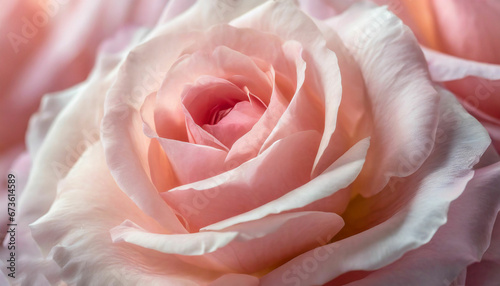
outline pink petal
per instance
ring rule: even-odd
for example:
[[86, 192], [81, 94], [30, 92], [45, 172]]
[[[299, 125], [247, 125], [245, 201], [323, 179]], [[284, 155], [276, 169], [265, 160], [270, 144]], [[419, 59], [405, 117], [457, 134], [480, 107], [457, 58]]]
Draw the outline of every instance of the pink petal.
[[303, 91], [302, 88], [305, 84], [310, 84], [310, 82], [305, 83], [306, 73], [306, 63], [302, 57], [302, 46], [298, 42], [292, 41], [287, 41], [284, 46], [285, 53], [289, 55], [295, 61], [297, 81], [297, 86], [294, 94], [288, 106], [279, 119], [274, 128], [273, 128], [261, 147], [259, 152], [261, 153], [278, 140], [286, 137], [297, 132], [312, 130], [322, 131], [324, 122], [325, 121], [322, 106], [317, 103], [317, 99], [312, 92]]
[[309, 181], [314, 157], [317, 151], [319, 135], [316, 131], [304, 131], [290, 136], [278, 141], [262, 154], [232, 170], [204, 180], [175, 188], [161, 194], [165, 201], [188, 221], [191, 230], [195, 231], [202, 227], [250, 210], [277, 198]]
[[[166, 50], [162, 42], [166, 40], [164, 36], [147, 41], [130, 52], [122, 65], [106, 98], [105, 113], [102, 124], [102, 140], [110, 170], [121, 189], [143, 210], [163, 224], [180, 233], [185, 232], [184, 228], [175, 215], [161, 199], [155, 186], [149, 177], [148, 166], [148, 150], [151, 140], [142, 132], [144, 113], [141, 117], [139, 109], [147, 96], [158, 89], [164, 76], [163, 67], [169, 67], [178, 56], [182, 49], [182, 45], [167, 45], [170, 50]], [[163, 57], [149, 58], [150, 54], [163, 55]], [[189, 34], [183, 34], [188, 39], [193, 36]], [[162, 50], [158, 52], [160, 46]]]
[[[336, 214], [324, 212], [299, 212], [295, 213], [274, 215], [254, 221], [243, 223], [217, 231], [205, 231], [196, 233], [176, 235], [166, 234], [157, 234], [146, 231], [128, 223], [112, 230], [113, 242], [123, 241], [160, 252], [170, 254], [189, 255], [184, 260], [197, 264], [198, 256], [204, 254], [210, 260], [223, 264], [215, 267], [223, 267], [232, 271], [251, 273], [265, 269], [287, 260], [328, 240], [336, 234], [343, 225], [342, 219]], [[201, 267], [214, 267], [202, 263]]]
[[32, 157], [35, 157], [38, 151], [49, 131], [49, 129], [52, 125], [55, 119], [68, 104], [72, 100], [84, 89], [86, 83], [83, 83], [66, 90], [50, 94], [46, 94], [41, 101], [40, 110], [31, 117], [29, 127], [29, 131], [26, 139], [27, 147]]
[[451, 202], [460, 196], [473, 175], [472, 167], [479, 159], [490, 143], [487, 134], [477, 121], [465, 112], [451, 94], [440, 88], [440, 113], [439, 130], [443, 130], [443, 135], [437, 138], [437, 143], [432, 153], [423, 165], [412, 175], [405, 179], [399, 179], [399, 184], [391, 184], [377, 195], [366, 199], [359, 197], [352, 202], [343, 216], [349, 229], [343, 230], [336, 239], [347, 238], [322, 247], [320, 250], [330, 254], [318, 261], [313, 250], [295, 258], [263, 277], [261, 285], [274, 285], [283, 279], [297, 278], [292, 269], [293, 264], [297, 266], [304, 272], [308, 260], [316, 260], [318, 267], [299, 280], [304, 285], [314, 285], [323, 284], [344, 273], [359, 270], [373, 270], [381, 268], [401, 258], [404, 254], [425, 244], [431, 240], [440, 227], [446, 223], [448, 208]]
[[[117, 0], [104, 2], [72, 1], [32, 1], [11, 3], [1, 18], [0, 31], [3, 36], [0, 40], [0, 49], [4, 55], [0, 69], [0, 86], [2, 86], [0, 104], [0, 134], [10, 134], [0, 142], [0, 153], [11, 145], [22, 142], [30, 115], [35, 112], [44, 94], [67, 88], [85, 79], [93, 66], [97, 49], [102, 42], [125, 26], [132, 25], [152, 26], [159, 17], [166, 0], [155, 0], [147, 4], [140, 1], [133, 1], [125, 4]], [[48, 23], [38, 22], [46, 16]], [[13, 37], [24, 39], [18, 43]], [[143, 12], [149, 13], [145, 18]], [[40, 23], [39, 27], [34, 23]]]
[[[31, 128], [45, 128], [50, 124], [51, 126], [47, 134], [37, 129], [29, 129], [28, 134], [29, 140], [43, 138], [43, 142], [36, 142], [28, 143], [29, 146], [39, 146], [33, 159], [30, 176], [22, 195], [19, 199], [17, 242], [19, 246], [23, 251], [19, 253], [18, 281], [29, 285], [39, 281], [47, 280], [54, 285], [60, 278], [60, 274], [56, 264], [52, 261], [45, 259], [32, 237], [28, 225], [48, 211], [56, 196], [57, 185], [60, 179], [64, 178], [86, 149], [99, 139], [101, 128], [102, 109], [94, 107], [104, 105], [104, 95], [103, 90], [107, 90], [112, 83], [108, 81], [102, 81], [102, 78], [113, 74], [120, 57], [128, 51], [126, 49], [122, 52], [101, 55], [94, 71], [80, 91], [54, 120], [49, 119], [58, 108], [51, 110], [45, 109], [39, 114], [49, 114], [45, 123], [35, 120]], [[138, 37], [131, 40], [138, 41]], [[38, 135], [29, 135], [33, 132]], [[70, 89], [68, 93], [74, 93]], [[87, 112], [78, 112], [83, 110]]]
[[239, 274], [231, 273], [222, 276], [216, 280], [209, 284], [209, 286], [231, 286], [235, 285], [248, 286], [259, 286], [259, 279], [256, 277], [251, 275]]
[[443, 82], [462, 79], [471, 76], [478, 77], [490, 80], [500, 80], [500, 65], [478, 62], [448, 55], [423, 47], [422, 49], [424, 52], [432, 78], [435, 81]]
[[65, 282], [70, 285], [78, 283], [88, 285], [107, 283], [111, 284], [184, 285], [197, 285], [214, 280], [220, 274], [204, 270], [185, 263], [174, 257], [124, 243], [113, 243], [109, 231], [128, 218], [153, 231], [162, 233], [166, 231], [153, 219], [140, 210], [118, 187], [110, 174], [105, 160], [102, 146], [98, 143], [89, 148], [63, 181], [59, 185], [58, 196], [48, 213], [31, 225], [31, 230], [42, 250], [46, 254], [59, 265]]
[[[299, 43], [289, 41], [277, 48], [283, 51], [285, 57], [289, 58], [288, 60], [295, 63], [295, 73], [289, 74], [283, 74], [278, 70], [278, 74], [272, 73], [275, 80], [271, 97], [270, 102], [266, 110], [259, 120], [252, 128], [249, 132], [236, 141], [233, 147], [229, 152], [226, 161], [234, 165], [238, 165], [251, 159], [256, 156], [261, 152], [263, 147], [276, 127], [279, 121], [282, 121], [281, 125], [288, 120], [293, 119], [286, 115], [286, 119], [281, 119], [289, 104], [286, 99], [289, 97], [294, 98], [296, 95], [292, 89], [299, 90], [303, 84], [305, 67], [305, 63], [300, 57], [301, 48]], [[290, 88], [290, 79], [295, 79], [295, 87]], [[281, 82], [281, 79], [287, 79], [285, 82]], [[284, 64], [280, 62], [277, 67]], [[282, 72], [290, 72], [283, 69]], [[297, 128], [290, 131], [297, 131]], [[307, 130], [307, 128], [302, 129]]]
[[442, 46], [441, 50], [445, 52], [462, 58], [489, 63], [500, 64], [500, 56], [498, 52], [500, 48], [500, 37], [497, 28], [500, 24], [500, 20], [498, 16], [500, 12], [500, 5], [495, 1], [482, 0], [476, 1], [460, 1], [440, 0], [438, 1], [431, 1], [434, 7], [433, 12], [435, 16]]
[[336, 32], [324, 22], [315, 22], [318, 26], [327, 40], [327, 47], [336, 53], [341, 74], [342, 90], [342, 98], [338, 113], [338, 124], [325, 151], [317, 163], [313, 175], [314, 176], [318, 175], [342, 155], [344, 151], [360, 140], [369, 136], [372, 132], [373, 126], [372, 117], [370, 109], [370, 101], [367, 95], [364, 80], [360, 68], [349, 52]]
[[[403, 284], [426, 285], [450, 285], [469, 264], [482, 260], [485, 261], [471, 265], [466, 271], [467, 281], [471, 285], [489, 285], [484, 283], [488, 281], [492, 282], [497, 280], [488, 280], [493, 277], [476, 275], [481, 273], [481, 263], [488, 269], [500, 260], [490, 260], [487, 253], [483, 255], [490, 244], [489, 254], [498, 256], [494, 251], [498, 240], [491, 236], [494, 222], [500, 209], [500, 198], [497, 187], [500, 182], [500, 162], [492, 165], [477, 170], [473, 178], [468, 184], [463, 194], [457, 199], [451, 203], [446, 224], [441, 227], [432, 238], [430, 242], [419, 248], [409, 252], [392, 264], [379, 270], [357, 282], [348, 285], [354, 286], [383, 285], [389, 284], [393, 281], [399, 281]], [[465, 285], [464, 282], [456, 285]], [[473, 271], [478, 271], [475, 276]], [[434, 263], [429, 263], [430, 259]]]
[[[156, 98], [156, 93], [153, 93], [146, 97], [141, 108], [141, 115], [143, 122], [143, 130], [145, 135], [152, 139], [148, 153], [148, 159], [151, 177], [158, 191], [162, 192], [176, 186], [208, 178], [228, 170], [223, 165], [228, 152], [219, 149], [197, 144], [164, 138], [160, 138], [155, 131], [154, 114], [154, 109]], [[159, 143], [162, 150], [159, 150], [155, 142]]]
[[220, 230], [224, 228], [244, 222], [260, 219], [269, 215], [288, 212], [305, 211], [310, 211], [314, 210], [327, 212], [342, 213], [350, 199], [350, 192], [343, 192], [355, 179], [361, 170], [366, 156], [366, 152], [369, 146], [369, 140], [366, 139], [359, 142], [350, 149], [326, 170], [321, 174], [307, 183], [291, 191], [276, 199], [249, 211], [205, 227], [201, 230]]
[[500, 148], [500, 108], [500, 65], [487, 64], [458, 58], [440, 53], [432, 50], [424, 49], [427, 60], [429, 64], [429, 69], [434, 80], [441, 82], [457, 96], [466, 109], [480, 121], [487, 129], [498, 151]]
[[498, 215], [493, 226], [493, 232], [491, 237], [490, 244], [488, 248], [481, 259], [481, 261], [473, 264], [467, 267], [467, 271], [466, 284], [464, 285], [471, 286], [475, 285], [480, 286], [485, 286], [489, 285], [493, 286], [496, 281], [500, 281], [500, 218]]
[[289, 104], [281, 94], [279, 90], [274, 89], [269, 105], [260, 118], [247, 133], [242, 136], [235, 142], [229, 151], [226, 160], [226, 166], [235, 167], [257, 156], [261, 148], [265, 141], [269, 136]]
[[[254, 10], [254, 11], [232, 21], [231, 24], [240, 27], [247, 27], [276, 34], [285, 40], [301, 42], [304, 50], [303, 56], [308, 65], [305, 74], [305, 88], [299, 91], [308, 95], [294, 99], [300, 103], [293, 106], [298, 107], [305, 104], [307, 110], [323, 110], [320, 115], [324, 114], [324, 118], [313, 113], [298, 113], [303, 120], [300, 124], [309, 125], [320, 124], [323, 134], [318, 152], [315, 161], [315, 166], [323, 155], [329, 144], [336, 127], [338, 112], [342, 94], [341, 77], [335, 53], [328, 49], [323, 35], [310, 17], [309, 17], [295, 5], [290, 5], [290, 2], [269, 1]], [[280, 129], [287, 132], [287, 128]]]
[[[186, 184], [206, 179], [219, 174], [226, 170], [224, 166], [224, 161], [228, 153], [222, 150], [206, 146], [173, 140], [159, 138], [158, 140], [166, 154], [178, 179], [179, 179], [180, 184]], [[167, 190], [158, 190], [162, 192]]]
[[[383, 7], [370, 9], [371, 5], [362, 4], [354, 6], [344, 13], [329, 20], [330, 25], [337, 31], [359, 65], [364, 77], [373, 119], [372, 144], [367, 156], [367, 161], [359, 179], [355, 184], [360, 193], [366, 197], [376, 194], [385, 186], [391, 177], [405, 177], [415, 172], [430, 154], [434, 143], [438, 114], [438, 96], [428, 76], [426, 62], [412, 33], [398, 18]], [[374, 31], [372, 23], [377, 20], [377, 27]]]
[[312, 16], [319, 19], [323, 20], [339, 14], [343, 12], [351, 6], [357, 0], [299, 0], [300, 6], [302, 9]]

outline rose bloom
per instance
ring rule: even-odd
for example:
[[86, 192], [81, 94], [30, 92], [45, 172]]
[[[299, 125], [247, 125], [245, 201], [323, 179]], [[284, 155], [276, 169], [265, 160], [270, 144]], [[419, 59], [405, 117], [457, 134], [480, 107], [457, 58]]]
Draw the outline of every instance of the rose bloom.
[[[46, 102], [31, 119], [27, 142], [32, 162], [29, 179], [18, 203], [15, 278], [6, 276], [12, 271], [4, 258], [2, 270], [8, 283], [23, 285], [348, 285], [496, 285], [499, 276], [500, 220], [496, 221], [500, 206], [500, 160], [484, 127], [464, 110], [453, 94], [431, 79], [423, 52], [410, 29], [386, 8], [363, 3], [333, 9], [343, 12], [327, 18], [315, 17], [306, 4], [303, 10], [292, 1], [212, 1], [198, 1], [186, 11], [175, 2], [152, 30], [130, 29], [102, 46], [95, 67], [86, 81], [75, 87], [46, 97]], [[8, 258], [8, 236], [1, 254]]]

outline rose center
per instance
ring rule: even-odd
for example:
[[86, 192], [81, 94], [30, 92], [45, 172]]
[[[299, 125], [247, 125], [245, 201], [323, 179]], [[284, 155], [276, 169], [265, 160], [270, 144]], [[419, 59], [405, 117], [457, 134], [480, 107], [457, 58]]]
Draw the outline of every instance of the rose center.
[[216, 106], [211, 113], [209, 124], [211, 125], [215, 125], [216, 124], [219, 122], [230, 113], [233, 108], [233, 106], [226, 108], [221, 108], [220, 106]]
[[241, 87], [228, 80], [209, 76], [202, 76], [194, 84], [187, 87], [184, 91], [182, 97], [182, 102], [185, 108], [188, 129], [194, 142], [204, 144], [203, 142], [207, 142], [211, 146], [218, 146], [229, 149], [237, 140], [250, 130], [256, 122], [260, 119], [266, 108], [264, 104], [257, 98], [245, 87]]

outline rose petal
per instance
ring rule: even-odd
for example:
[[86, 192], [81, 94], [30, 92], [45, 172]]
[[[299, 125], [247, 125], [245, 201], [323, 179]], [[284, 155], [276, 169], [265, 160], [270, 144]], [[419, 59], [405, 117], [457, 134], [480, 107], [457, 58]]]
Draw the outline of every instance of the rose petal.
[[272, 214], [276, 214], [290, 211], [305, 210], [317, 210], [335, 212], [341, 213], [350, 199], [350, 195], [348, 192], [346, 200], [336, 196], [341, 189], [348, 187], [354, 180], [360, 172], [364, 162], [369, 145], [369, 140], [366, 139], [359, 142], [350, 149], [326, 170], [321, 174], [309, 182], [295, 189], [272, 201], [247, 212], [202, 228], [202, 230], [220, 230], [224, 228], [244, 222], [256, 220]]
[[[497, 187], [500, 182], [500, 162], [483, 168], [476, 171], [474, 176], [467, 186], [463, 194], [456, 200], [451, 203], [447, 221], [436, 233], [430, 242], [419, 248], [409, 252], [397, 261], [390, 265], [374, 272], [365, 278], [357, 282], [349, 284], [353, 286], [386, 285], [394, 281], [404, 281], [405, 285], [450, 285], [468, 265], [485, 258], [484, 264], [495, 263], [495, 259], [489, 262], [487, 254], [483, 255], [490, 243], [496, 244], [495, 237], [491, 236], [494, 222], [500, 209], [500, 198]], [[471, 277], [470, 268], [467, 268], [467, 279], [469, 283], [475, 280]], [[480, 262], [473, 267], [480, 270]], [[494, 255], [494, 244], [489, 251]], [[486, 280], [480, 276], [476, 276], [475, 279]], [[488, 285], [480, 283], [473, 283], [470, 285]], [[429, 258], [436, 263], [429, 263]], [[465, 285], [464, 282], [456, 285]]]
[[435, 16], [442, 45], [442, 50], [450, 54], [463, 58], [484, 62], [496, 64], [500, 64], [500, 57], [498, 53], [500, 46], [500, 37], [496, 28], [500, 23], [498, 16], [500, 12], [500, 4], [496, 1], [489, 1], [485, 0], [475, 1], [459, 1], [442, 0], [438, 1], [431, 1], [434, 7], [433, 12]]
[[[442, 54], [428, 49], [424, 49], [429, 66], [429, 69], [434, 80], [444, 82], [446, 87], [456, 94], [468, 111], [472, 113], [476, 118], [482, 122], [486, 122], [500, 127], [500, 65], [494, 65], [466, 60]], [[494, 131], [492, 137], [496, 138]], [[498, 139], [495, 144], [498, 144]]]
[[489, 285], [494, 286], [495, 281], [500, 281], [500, 220], [500, 216], [497, 216], [491, 237], [490, 244], [487, 250], [481, 259], [481, 261], [473, 264], [467, 267], [467, 276], [465, 285], [469, 286], [478, 285], [486, 286]]
[[[488, 136], [480, 124], [464, 111], [449, 92], [440, 89], [440, 120], [438, 129], [443, 131], [437, 142], [432, 154], [418, 171], [406, 179], [400, 179], [400, 186], [389, 186], [377, 195], [366, 199], [360, 198], [352, 202], [343, 216], [346, 221], [346, 226], [353, 227], [358, 226], [358, 234], [352, 236], [353, 230], [346, 229], [338, 236], [347, 238], [322, 247], [318, 250], [331, 254], [318, 260], [311, 251], [297, 257], [262, 278], [262, 285], [274, 285], [285, 278], [289, 280], [299, 277], [291, 269], [294, 265], [302, 270], [301, 285], [315, 285], [325, 283], [346, 272], [360, 270], [375, 270], [394, 262], [406, 253], [427, 243], [441, 226], [446, 223], [448, 206], [451, 202], [460, 196], [473, 175], [472, 167], [479, 159], [490, 143]], [[317, 267], [306, 273], [307, 261], [312, 259], [317, 262]]]
[[416, 172], [429, 155], [433, 147], [438, 116], [438, 96], [428, 76], [426, 62], [412, 33], [398, 18], [384, 7], [374, 7], [371, 5], [363, 4], [354, 6], [342, 14], [329, 20], [329, 24], [336, 30], [360, 66], [365, 82], [372, 110], [374, 128], [371, 147], [368, 153], [364, 169], [355, 184], [360, 193], [366, 197], [376, 194], [385, 186], [391, 177], [404, 177]]
[[[264, 113], [257, 123], [252, 128], [249, 132], [236, 141], [233, 147], [229, 152], [226, 161], [234, 165], [238, 165], [253, 158], [261, 152], [264, 144], [269, 138], [279, 121], [284, 121], [283, 116], [289, 104], [286, 99], [290, 96], [294, 97], [298, 94], [288, 94], [288, 89], [282, 85], [288, 85], [288, 83], [280, 84], [280, 77], [275, 75], [275, 81], [269, 105]], [[280, 47], [291, 62], [295, 61], [296, 76], [288, 75], [287, 79], [292, 78], [295, 80], [295, 91], [300, 90], [304, 80], [305, 62], [300, 58], [301, 48], [299, 43], [291, 41], [287, 41]], [[284, 117], [290, 119], [288, 115]]]
[[304, 131], [290, 136], [278, 141], [262, 154], [232, 170], [210, 178], [190, 184], [178, 187], [161, 194], [165, 201], [189, 221], [191, 230], [195, 230], [210, 224], [250, 210], [277, 198], [309, 181], [313, 162], [312, 161], [317, 150], [319, 133], [315, 131]]
[[274, 128], [273, 128], [261, 147], [259, 153], [261, 153], [278, 140], [299, 132], [307, 130], [317, 130], [321, 132], [323, 128], [324, 120], [323, 109], [321, 105], [317, 103], [317, 100], [312, 92], [306, 92], [301, 90], [306, 77], [306, 63], [302, 57], [302, 46], [294, 41], [288, 41], [284, 46], [285, 53], [289, 55], [294, 60], [297, 71], [297, 85], [296, 90], [288, 106], [279, 119]]
[[[156, 98], [156, 93], [151, 93], [145, 100], [141, 108], [141, 114], [143, 122], [143, 130], [145, 135], [156, 140], [152, 140], [148, 153], [151, 177], [158, 191], [165, 191], [175, 186], [205, 179], [221, 173], [226, 170], [224, 164], [227, 152], [216, 148], [175, 140], [164, 138], [160, 138], [155, 131], [154, 114], [154, 109]], [[158, 142], [161, 146], [162, 150], [158, 150], [154, 145], [153, 141]], [[171, 172], [174, 176], [168, 176]]]
[[251, 275], [239, 274], [231, 273], [225, 275], [221, 277], [209, 284], [209, 286], [231, 286], [235, 285], [248, 286], [259, 286], [259, 279], [256, 277]]
[[339, 14], [349, 8], [353, 3], [358, 0], [299, 0], [301, 8], [312, 16], [319, 19], [323, 20]]
[[288, 104], [285, 98], [281, 94], [279, 90], [274, 89], [269, 105], [260, 118], [247, 133], [240, 137], [233, 145], [229, 151], [226, 160], [226, 165], [230, 168], [236, 167], [258, 155], [261, 148], [265, 141], [269, 136], [286, 109]]
[[[174, 235], [152, 233], [126, 222], [119, 227], [112, 230], [113, 242], [123, 241], [160, 252], [171, 254], [189, 255], [191, 257], [184, 259], [196, 263], [197, 256], [204, 254], [209, 258], [221, 263], [226, 269], [239, 272], [252, 273], [271, 267], [318, 245], [332, 237], [342, 228], [343, 222], [339, 215], [323, 212], [296, 212], [298, 213], [281, 214], [270, 216], [257, 220], [243, 223], [226, 228], [219, 231], [205, 231], [197, 233]], [[204, 267], [211, 267], [205, 263]]]
[[[222, 150], [205, 146], [161, 138], [157, 141], [159, 141], [169, 160], [176, 175], [179, 180], [180, 184], [186, 184], [206, 179], [219, 174], [226, 170], [224, 168], [224, 163], [227, 153]], [[167, 191], [165, 190], [157, 190], [160, 191]]]
[[[275, 34], [286, 40], [295, 40], [302, 44], [304, 51], [303, 56], [308, 64], [305, 76], [305, 84], [308, 88], [302, 92], [307, 93], [308, 100], [294, 99], [301, 102], [297, 106], [304, 104], [308, 106], [314, 106], [313, 110], [323, 109], [324, 118], [321, 123], [323, 134], [318, 153], [315, 160], [315, 167], [328, 146], [336, 127], [338, 111], [341, 99], [342, 90], [340, 73], [335, 53], [328, 49], [324, 38], [321, 32], [310, 17], [308, 16], [290, 1], [270, 1], [253, 10], [254, 11], [232, 21], [231, 24], [240, 27], [247, 27]], [[301, 114], [301, 118], [305, 118], [306, 124], [320, 123], [314, 114]]]
[[473, 76], [491, 80], [500, 80], [500, 65], [488, 64], [460, 58], [444, 54], [437, 51], [422, 47], [428, 64], [431, 75], [433, 80], [442, 82], [462, 79], [469, 76]]
[[314, 177], [322, 172], [342, 155], [344, 151], [360, 140], [369, 136], [372, 132], [373, 121], [370, 109], [370, 101], [367, 95], [364, 80], [362, 74], [358, 65], [345, 46], [337, 33], [325, 23], [317, 21], [316, 23], [327, 40], [327, 47], [336, 53], [340, 69], [342, 85], [342, 98], [338, 113], [338, 123], [330, 141], [323, 154], [318, 161], [313, 174]]
[[59, 186], [59, 194], [48, 213], [30, 225], [33, 235], [44, 252], [60, 266], [65, 282], [70, 285], [79, 283], [87, 285], [106, 284], [188, 285], [197, 285], [213, 280], [219, 274], [188, 265], [173, 256], [165, 255], [129, 244], [113, 243], [108, 231], [128, 218], [154, 231], [166, 232], [159, 224], [141, 211], [117, 186], [106, 165], [102, 146], [98, 142], [86, 151]]
[[[151, 139], [142, 133], [143, 123], [139, 109], [148, 95], [157, 90], [164, 76], [163, 67], [168, 68], [179, 55], [183, 48], [182, 45], [163, 45], [164, 36], [147, 41], [130, 52], [122, 65], [106, 98], [105, 109], [102, 125], [102, 140], [108, 164], [113, 176], [122, 190], [142, 209], [151, 216], [155, 218], [165, 226], [178, 233], [186, 232], [184, 228], [175, 215], [161, 199], [155, 186], [150, 180], [147, 159]], [[187, 44], [192, 38], [192, 34], [183, 34]], [[147, 56], [151, 54], [165, 55], [152, 59]], [[165, 47], [171, 49], [166, 52]]]
[[[104, 95], [103, 91], [108, 89], [111, 84], [110, 78], [116, 71], [116, 66], [127, 49], [118, 53], [104, 53], [98, 59], [94, 73], [85, 84], [80, 93], [75, 96], [55, 119], [38, 150], [36, 157], [32, 158], [32, 164], [30, 176], [22, 195], [18, 200], [20, 208], [17, 214], [18, 225], [17, 230], [17, 245], [22, 250], [17, 258], [18, 264], [16, 269], [17, 281], [31, 285], [38, 281], [48, 280], [53, 285], [60, 279], [57, 267], [54, 263], [44, 258], [32, 237], [28, 225], [48, 211], [56, 196], [57, 182], [65, 177], [76, 161], [87, 148], [99, 139], [100, 127], [100, 121], [102, 117], [102, 109], [95, 107], [104, 105]], [[130, 41], [137, 42], [144, 34], [139, 31]], [[88, 111], [83, 113], [75, 111], [82, 109]], [[35, 131], [29, 129], [28, 134]], [[33, 128], [40, 127], [34, 124]], [[28, 135], [29, 138], [37, 137]]]
[[35, 112], [43, 95], [49, 92], [65, 89], [85, 79], [93, 65], [99, 45], [126, 25], [152, 26], [159, 17], [166, 0], [155, 0], [147, 4], [140, 1], [125, 2], [117, 0], [104, 2], [72, 1], [33, 1], [12, 3], [1, 19], [0, 31], [3, 36], [0, 40], [0, 51], [4, 55], [0, 71], [0, 84], [2, 91], [0, 98], [0, 122], [10, 122], [11, 124], [0, 124], [0, 134], [10, 134], [0, 142], [0, 153], [14, 143], [22, 143], [30, 115]]
[[39, 111], [32, 116], [30, 120], [29, 132], [26, 139], [27, 147], [32, 157], [35, 157], [37, 152], [40, 147], [57, 115], [64, 109], [71, 100], [75, 98], [85, 85], [85, 83], [82, 83], [67, 90], [45, 95], [42, 99]]

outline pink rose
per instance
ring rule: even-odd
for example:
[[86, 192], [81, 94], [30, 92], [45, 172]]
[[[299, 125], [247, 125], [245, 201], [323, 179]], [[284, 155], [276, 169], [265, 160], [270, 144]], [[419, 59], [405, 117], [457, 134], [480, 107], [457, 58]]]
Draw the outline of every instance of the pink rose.
[[[490, 242], [500, 203], [497, 186], [500, 181], [500, 160], [484, 127], [465, 111], [451, 93], [431, 80], [424, 56], [411, 31], [388, 9], [365, 4], [354, 5], [339, 15], [321, 20], [310, 17], [290, 1], [237, 1], [199, 1], [178, 17], [164, 18], [150, 32], [131, 30], [102, 50], [91, 76], [83, 84], [46, 99], [48, 103], [33, 117], [27, 139], [33, 150], [31, 174], [22, 195], [18, 220], [19, 255], [17, 278], [5, 277], [10, 283], [89, 285], [344, 285], [446, 285], [464, 277], [467, 266], [482, 259], [495, 262]], [[49, 133], [38, 131], [50, 124]], [[4, 265], [5, 276], [11, 271]]]

